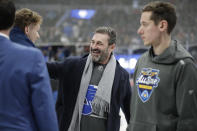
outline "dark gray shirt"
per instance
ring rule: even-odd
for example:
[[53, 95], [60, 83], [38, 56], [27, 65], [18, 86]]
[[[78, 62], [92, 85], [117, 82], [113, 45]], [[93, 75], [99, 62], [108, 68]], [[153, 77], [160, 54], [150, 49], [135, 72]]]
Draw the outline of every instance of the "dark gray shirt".
[[99, 82], [100, 81], [104, 70], [106, 65], [103, 65], [94, 63], [93, 71], [92, 74], [90, 82], [90, 86], [88, 88], [86, 96], [86, 99], [84, 103], [83, 111], [81, 119], [80, 128], [81, 131], [106, 131], [107, 123], [107, 117], [103, 117], [99, 116], [93, 112], [92, 111], [89, 107], [92, 108], [91, 105], [91, 100], [93, 100], [95, 96]]

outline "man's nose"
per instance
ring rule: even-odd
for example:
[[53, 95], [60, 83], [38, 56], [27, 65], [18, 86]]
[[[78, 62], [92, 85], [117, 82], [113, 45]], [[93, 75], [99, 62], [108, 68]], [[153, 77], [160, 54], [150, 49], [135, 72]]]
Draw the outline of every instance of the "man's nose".
[[140, 26], [137, 31], [138, 34], [142, 34], [142, 28]]
[[41, 38], [40, 37], [39, 33], [38, 35], [37, 33], [37, 39]]

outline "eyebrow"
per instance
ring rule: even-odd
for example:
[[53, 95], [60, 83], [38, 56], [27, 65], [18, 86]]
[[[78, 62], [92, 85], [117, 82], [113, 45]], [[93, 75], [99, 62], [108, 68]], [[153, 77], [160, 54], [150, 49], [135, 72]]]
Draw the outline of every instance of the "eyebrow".
[[147, 24], [151, 22], [144, 21], [140, 21], [140, 24]]
[[[99, 40], [97, 41], [96, 42], [96, 43], [103, 43], [103, 42]], [[96, 40], [91, 40], [91, 42], [95, 42], [95, 41]]]

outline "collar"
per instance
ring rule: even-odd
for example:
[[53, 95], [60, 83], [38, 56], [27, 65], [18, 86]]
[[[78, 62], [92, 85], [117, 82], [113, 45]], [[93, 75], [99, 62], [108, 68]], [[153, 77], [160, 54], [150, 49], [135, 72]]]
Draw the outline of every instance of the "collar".
[[6, 37], [8, 40], [9, 38], [10, 37], [5, 34], [0, 32], [0, 36]]
[[[34, 43], [30, 40], [27, 36], [19, 27], [15, 26], [14, 26], [10, 33], [10, 37], [12, 41], [19, 43], [25, 44], [27, 46], [35, 47]], [[23, 40], [27, 41], [25, 43], [20, 41], [24, 41]]]

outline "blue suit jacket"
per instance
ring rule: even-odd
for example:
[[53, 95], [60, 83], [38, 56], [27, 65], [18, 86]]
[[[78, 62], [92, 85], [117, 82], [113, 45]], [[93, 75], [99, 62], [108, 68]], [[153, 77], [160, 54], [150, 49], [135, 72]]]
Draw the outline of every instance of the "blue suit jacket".
[[40, 131], [57, 131], [58, 129], [57, 120], [56, 116], [55, 111], [50, 84], [45, 62], [41, 52], [37, 49], [29, 47], [28, 48], [12, 42], [8, 39], [0, 35], [0, 130], [7, 131], [35, 131], [39, 130]]

